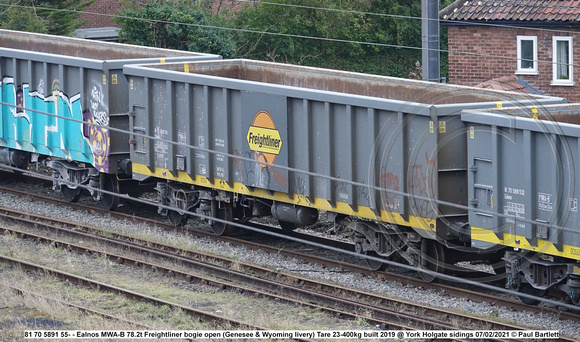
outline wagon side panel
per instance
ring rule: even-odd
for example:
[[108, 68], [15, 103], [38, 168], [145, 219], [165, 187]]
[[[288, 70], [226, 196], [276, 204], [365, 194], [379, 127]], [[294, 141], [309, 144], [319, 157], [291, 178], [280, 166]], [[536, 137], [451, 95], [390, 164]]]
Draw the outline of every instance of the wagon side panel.
[[[203, 59], [220, 59], [220, 56], [121, 44], [6, 30], [0, 30], [1, 45], [0, 50], [0, 69], [2, 77], [2, 98], [7, 105], [2, 106], [3, 120], [0, 144], [6, 147], [91, 164], [101, 172], [114, 173], [119, 171], [120, 162], [129, 157], [129, 111], [128, 93], [130, 86], [122, 71], [124, 64], [149, 63]], [[30, 110], [16, 108], [22, 107]]]

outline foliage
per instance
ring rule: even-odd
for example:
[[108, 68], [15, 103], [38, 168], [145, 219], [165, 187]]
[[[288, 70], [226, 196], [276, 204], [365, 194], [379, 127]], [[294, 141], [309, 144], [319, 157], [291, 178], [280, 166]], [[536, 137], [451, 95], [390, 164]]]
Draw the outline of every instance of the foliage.
[[[226, 11], [226, 0], [149, 0], [145, 5], [140, 1], [121, 0], [126, 9], [115, 21], [121, 26], [120, 40], [130, 43], [167, 48], [219, 54], [225, 58], [240, 57], [403, 77], [415, 70], [415, 62], [421, 60], [421, 21], [421, 1], [385, 0], [369, 0], [364, 2], [352, 0], [273, 0], [252, 3], [240, 11]], [[80, 16], [81, 11], [96, 0], [0, 0], [0, 28], [60, 35], [70, 35], [82, 24], [76, 21]], [[447, 53], [441, 53], [442, 76], [447, 74]], [[446, 50], [446, 26], [441, 29], [442, 51]], [[440, 0], [440, 8], [449, 5], [453, 0]]]
[[130, 7], [115, 20], [121, 27], [119, 38], [123, 41], [128, 43], [142, 45], [181, 50], [186, 50], [198, 52], [219, 54], [226, 58], [232, 57], [234, 52], [234, 46], [217, 22], [217, 18], [213, 22], [208, 19], [204, 12], [189, 5], [182, 1], [165, 1], [159, 2], [149, 1], [144, 7]]
[[[421, 1], [405, 2], [398, 0], [373, 0], [366, 2], [351, 0], [336, 1], [332, 0], [273, 0], [272, 3], [289, 3], [300, 7], [292, 7], [269, 4], [248, 8], [240, 12], [233, 20], [234, 26], [264, 33], [238, 33], [236, 39], [238, 46], [238, 55], [251, 58], [335, 68], [396, 76], [405, 76], [414, 68], [415, 62], [421, 58], [421, 20], [408, 18], [421, 16]], [[338, 11], [315, 9], [309, 7], [332, 8]], [[415, 49], [400, 48], [396, 46], [411, 46]], [[270, 35], [269, 32], [283, 34], [287, 36]], [[301, 37], [316, 37], [320, 39], [309, 39]], [[386, 12], [390, 15], [379, 15]]]
[[[121, 27], [120, 39], [129, 43], [167, 48], [219, 54], [227, 58], [238, 57], [331, 68], [402, 77], [408, 77], [409, 72], [415, 71], [415, 63], [421, 59], [421, 1], [385, 0], [370, 0], [362, 2], [354, 0], [270, 0], [261, 2], [243, 3], [241, 10], [228, 12], [215, 9], [217, 3], [221, 9], [224, 0], [149, 0], [145, 5], [132, 1], [125, 1], [126, 10], [116, 21]], [[441, 53], [442, 75], [447, 73], [447, 54]], [[442, 49], [446, 48], [446, 29], [442, 28]], [[447, 6], [453, 0], [441, 0], [441, 7]]]
[[[260, 2], [242, 3], [240, 11], [221, 11], [224, 0], [172, 0], [168, 1], [150, 0], [146, 5], [138, 7], [133, 1], [126, 1], [127, 9], [116, 22], [121, 26], [121, 39], [130, 43], [177, 49], [220, 54], [226, 58], [237, 57], [306, 65], [402, 77], [408, 77], [409, 72], [415, 71], [415, 63], [421, 59], [421, 1], [385, 0], [370, 0], [362, 2], [354, 0], [271, 0]], [[447, 55], [442, 53], [441, 64], [444, 76], [447, 69]], [[441, 0], [441, 8], [447, 5], [453, 0]], [[442, 47], [446, 48], [446, 39], [442, 38]]]
[[72, 35], [76, 29], [83, 24], [77, 21], [84, 9], [95, 1], [71, 0], [2, 0], [0, 3], [0, 28], [32, 32], [45, 33], [59, 35]]

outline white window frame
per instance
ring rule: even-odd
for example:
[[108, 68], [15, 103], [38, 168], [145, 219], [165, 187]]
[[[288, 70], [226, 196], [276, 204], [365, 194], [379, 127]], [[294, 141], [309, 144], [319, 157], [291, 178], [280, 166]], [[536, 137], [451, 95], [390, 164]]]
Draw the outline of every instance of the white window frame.
[[[552, 64], [553, 66], [553, 74], [552, 85], [562, 85], [569, 86], [574, 85], [573, 66], [573, 41], [572, 37], [566, 36], [553, 36], [552, 42], [553, 58]], [[558, 68], [559, 66], [557, 62], [558, 58], [558, 54], [557, 43], [560, 41], [568, 41], [568, 52], [567, 50], [569, 60], [568, 61], [568, 79], [558, 79]]]
[[[537, 36], [517, 36], [517, 69], [516, 73], [524, 75], [538, 75], [538, 55]], [[532, 68], [522, 68], [522, 41], [530, 41], [530, 39], [533, 43], [533, 53]]]

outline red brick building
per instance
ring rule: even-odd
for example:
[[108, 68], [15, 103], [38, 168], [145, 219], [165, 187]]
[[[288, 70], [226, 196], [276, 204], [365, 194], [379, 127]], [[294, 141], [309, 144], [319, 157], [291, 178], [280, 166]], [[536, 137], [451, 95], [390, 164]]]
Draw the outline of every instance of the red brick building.
[[85, 9], [83, 14], [79, 20], [87, 22], [80, 28], [90, 28], [113, 27], [117, 27], [119, 26], [112, 21], [113, 16], [119, 13], [123, 8], [119, 0], [97, 0], [92, 4]]
[[570, 102], [580, 102], [580, 92], [578, 88], [580, 79], [580, 69], [576, 67], [580, 58], [580, 1], [552, 0], [540, 1], [486, 0], [474, 1], [458, 0], [440, 12], [441, 25], [448, 26], [449, 74], [449, 83], [465, 85], [477, 85], [490, 80], [514, 75], [550, 95], [564, 97]]
[[[124, 10], [121, 0], [97, 0], [83, 11], [86, 13], [81, 16], [80, 20], [87, 22], [80, 28], [118, 27], [118, 25], [111, 20], [115, 15]], [[199, 6], [210, 6], [216, 14], [221, 13], [235, 11], [253, 4], [231, 0], [199, 0], [197, 1], [192, 1], [193, 4]], [[133, 3], [141, 4], [145, 4], [147, 0], [139, 1], [132, 0]]]

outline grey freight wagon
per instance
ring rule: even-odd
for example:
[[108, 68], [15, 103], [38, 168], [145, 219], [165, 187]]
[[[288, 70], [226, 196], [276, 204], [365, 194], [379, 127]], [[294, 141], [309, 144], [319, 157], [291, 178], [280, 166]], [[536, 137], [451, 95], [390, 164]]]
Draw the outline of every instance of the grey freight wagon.
[[[81, 189], [78, 184], [90, 184], [93, 188], [119, 191], [118, 174], [130, 174], [128, 138], [128, 84], [121, 68], [126, 64], [172, 62], [188, 60], [216, 59], [220, 56], [122, 44], [5, 30], [0, 30], [0, 62], [2, 114], [0, 118], [0, 161], [22, 168], [26, 166], [31, 157], [52, 157], [50, 164], [54, 170], [56, 190], [62, 190], [65, 197], [71, 200], [77, 199]], [[113, 208], [116, 203], [115, 197], [104, 196], [103, 206]]]
[[[157, 185], [160, 203], [169, 206], [159, 209], [175, 223], [181, 223], [188, 210], [222, 219], [273, 215], [286, 230], [313, 223], [318, 217], [318, 210], [328, 211], [339, 220], [351, 217], [360, 218], [348, 224], [357, 232], [355, 240], [358, 252], [388, 257], [397, 252], [412, 264], [427, 263], [418, 250], [435, 255], [437, 265], [428, 267], [441, 271], [443, 248], [433, 241], [438, 239], [463, 245], [469, 231], [461, 228], [467, 221], [467, 186], [467, 155], [464, 125], [460, 117], [461, 109], [559, 103], [564, 99], [519, 94], [330, 70], [247, 60], [222, 60], [204, 62], [125, 66], [124, 72], [132, 86], [129, 94], [131, 110], [134, 114], [131, 125], [133, 177], [139, 181], [154, 177], [164, 180]], [[213, 220], [214, 232], [223, 234], [229, 227], [223, 221]]]
[[[580, 104], [532, 106], [491, 110], [465, 110], [461, 118], [468, 128], [468, 175], [469, 217], [472, 246], [483, 249], [500, 245], [512, 247], [506, 254], [507, 286], [529, 294], [542, 295], [550, 289], [558, 289], [564, 292], [577, 306], [580, 302], [580, 221], [578, 201], [580, 194]], [[536, 300], [522, 297], [527, 303]]]

